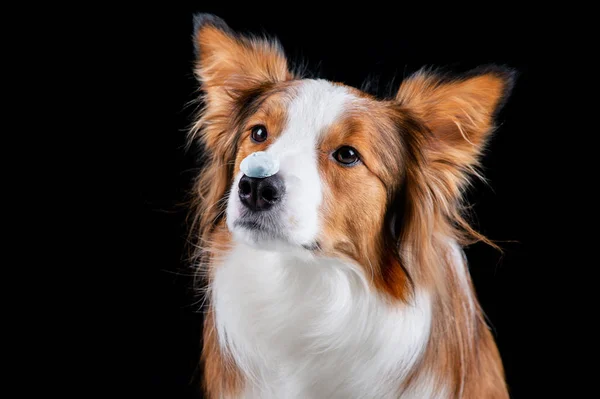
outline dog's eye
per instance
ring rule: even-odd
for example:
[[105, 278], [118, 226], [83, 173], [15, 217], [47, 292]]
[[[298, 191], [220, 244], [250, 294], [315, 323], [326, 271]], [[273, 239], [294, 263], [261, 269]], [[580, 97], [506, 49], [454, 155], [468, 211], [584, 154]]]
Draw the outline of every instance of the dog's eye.
[[349, 146], [343, 146], [336, 150], [333, 154], [334, 159], [340, 163], [348, 166], [356, 164], [359, 160], [358, 152], [353, 148]]
[[251, 138], [254, 142], [258, 143], [263, 142], [267, 139], [267, 131], [264, 125], [257, 125], [252, 128], [251, 133]]

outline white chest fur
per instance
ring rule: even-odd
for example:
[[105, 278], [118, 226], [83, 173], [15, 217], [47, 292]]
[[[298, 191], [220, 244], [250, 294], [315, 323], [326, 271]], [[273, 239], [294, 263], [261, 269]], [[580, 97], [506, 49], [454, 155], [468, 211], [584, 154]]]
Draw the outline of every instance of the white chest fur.
[[220, 344], [232, 355], [247, 378], [245, 398], [397, 398], [400, 385], [423, 351], [428, 340], [431, 322], [431, 305], [427, 292], [418, 292], [410, 304], [387, 305], [369, 286], [362, 271], [354, 265], [331, 259], [302, 259], [292, 254], [261, 251], [242, 244], [237, 244], [217, 268], [211, 290]]

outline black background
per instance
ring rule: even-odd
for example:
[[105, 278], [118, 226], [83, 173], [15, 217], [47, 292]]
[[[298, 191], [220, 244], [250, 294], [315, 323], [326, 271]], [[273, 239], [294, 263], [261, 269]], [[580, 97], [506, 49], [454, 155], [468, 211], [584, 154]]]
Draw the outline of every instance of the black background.
[[117, 344], [113, 362], [119, 378], [131, 385], [136, 396], [198, 398], [198, 362], [202, 320], [185, 253], [186, 230], [184, 201], [193, 178], [200, 172], [196, 151], [184, 151], [186, 131], [195, 108], [187, 104], [196, 97], [197, 84], [193, 77], [192, 13], [209, 11], [223, 18], [236, 31], [268, 34], [278, 37], [292, 63], [302, 61], [321, 77], [359, 87], [368, 78], [381, 93], [393, 92], [403, 77], [423, 66], [439, 66], [458, 73], [483, 64], [494, 63], [513, 67], [519, 74], [512, 96], [499, 116], [500, 126], [482, 162], [489, 185], [478, 182], [468, 194], [478, 229], [505, 248], [502, 255], [481, 243], [466, 250], [477, 294], [494, 331], [505, 367], [512, 398], [541, 397], [561, 390], [565, 366], [558, 364], [558, 354], [564, 351], [557, 325], [569, 324], [572, 316], [563, 301], [557, 300], [557, 284], [562, 278], [567, 238], [556, 233], [563, 192], [557, 153], [564, 150], [557, 141], [555, 86], [560, 85], [565, 48], [553, 25], [540, 14], [526, 14], [522, 9], [454, 9], [452, 13], [428, 5], [416, 11], [407, 6], [351, 6], [329, 10], [297, 4], [270, 7], [252, 4], [243, 7], [223, 2], [211, 5], [199, 3], [166, 5], [114, 15], [127, 34], [119, 35], [104, 64], [119, 75], [112, 92], [125, 118], [113, 132], [112, 143], [126, 162], [118, 168], [119, 181], [134, 200], [122, 206], [119, 194], [110, 200], [125, 211], [117, 235], [127, 255], [113, 258], [104, 268], [104, 273], [119, 282], [124, 294], [117, 299], [119, 312], [112, 317], [118, 326], [111, 330]]

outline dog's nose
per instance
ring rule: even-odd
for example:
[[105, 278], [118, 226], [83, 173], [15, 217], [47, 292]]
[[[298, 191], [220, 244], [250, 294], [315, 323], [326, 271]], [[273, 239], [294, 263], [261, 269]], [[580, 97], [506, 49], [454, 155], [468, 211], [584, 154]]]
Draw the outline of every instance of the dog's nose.
[[285, 191], [285, 186], [282, 178], [277, 174], [264, 178], [255, 178], [244, 175], [240, 180], [238, 187], [239, 196], [242, 203], [250, 209], [256, 211], [262, 211], [270, 209], [274, 205], [281, 200]]

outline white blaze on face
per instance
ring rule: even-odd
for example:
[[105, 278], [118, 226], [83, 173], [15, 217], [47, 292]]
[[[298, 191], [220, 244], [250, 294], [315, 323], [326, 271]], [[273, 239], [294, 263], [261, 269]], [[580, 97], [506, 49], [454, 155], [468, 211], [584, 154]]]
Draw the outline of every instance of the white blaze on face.
[[287, 194], [283, 217], [292, 224], [291, 229], [293, 242], [301, 243], [310, 243], [316, 238], [319, 228], [318, 212], [322, 198], [322, 190], [318, 164], [317, 147], [319, 138], [343, 113], [345, 108], [351, 100], [351, 95], [345, 87], [336, 86], [324, 80], [309, 80], [302, 83], [299, 89], [297, 96], [290, 105], [288, 112], [288, 123], [281, 136], [267, 151], [280, 160], [280, 172], [286, 184]]
[[[287, 240], [294, 244], [305, 245], [313, 243], [319, 233], [319, 209], [322, 199], [322, 190], [318, 164], [317, 148], [320, 136], [343, 115], [344, 111], [355, 98], [346, 87], [334, 85], [324, 80], [304, 80], [299, 84], [287, 109], [287, 122], [279, 137], [265, 152], [279, 162], [279, 172], [286, 186], [286, 194], [280, 210], [272, 216], [278, 220]], [[241, 204], [237, 195], [230, 195], [227, 214], [228, 226], [232, 230], [234, 219], [239, 216]], [[242, 175], [241, 171], [234, 181], [231, 193], [237, 193], [237, 185]]]

